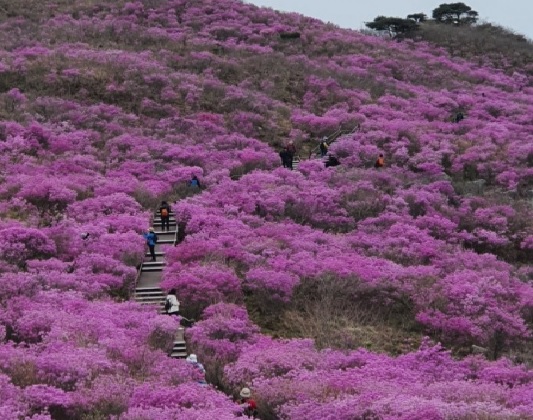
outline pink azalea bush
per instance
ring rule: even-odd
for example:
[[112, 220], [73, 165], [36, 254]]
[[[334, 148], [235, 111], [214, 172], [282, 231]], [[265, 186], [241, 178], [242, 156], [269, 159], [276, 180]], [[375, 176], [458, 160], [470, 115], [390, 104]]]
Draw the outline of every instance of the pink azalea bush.
[[[232, 396], [243, 386], [251, 387], [263, 418], [528, 418], [533, 410], [532, 371], [509, 358], [531, 343], [533, 312], [533, 274], [527, 266], [533, 256], [531, 193], [533, 186], [532, 90], [531, 69], [506, 65], [506, 70], [456, 57], [429, 43], [408, 40], [398, 43], [338, 28], [295, 14], [283, 14], [232, 0], [188, 2], [102, 1], [89, 5], [76, 2], [65, 4], [8, 2], [0, 28], [0, 165], [0, 418], [63, 418], [233, 418], [239, 413], [228, 395], [197, 383], [205, 378], [183, 361], [168, 358], [177, 322], [128, 301], [145, 248], [141, 235], [160, 199], [175, 200], [177, 219], [186, 224], [184, 241], [167, 252], [162, 289], [177, 288], [183, 312], [199, 320], [187, 333], [188, 352], [195, 352], [206, 367], [206, 379]], [[261, 327], [277, 328], [276, 321], [302, 301], [314, 301], [321, 286], [332, 290], [337, 307], [369, 307], [409, 321], [416, 333], [442, 343], [425, 340], [419, 350], [395, 357], [359, 349], [317, 349], [312, 339], [276, 339], [261, 333]], [[321, 137], [340, 129], [352, 133], [340, 136], [329, 148], [342, 165], [327, 169], [318, 159], [301, 160], [298, 172], [280, 168], [278, 149], [292, 139], [302, 159], [309, 157]], [[456, 360], [445, 348], [463, 349], [484, 345], [491, 362], [478, 355]], [[202, 180], [202, 191], [186, 187], [194, 174]], [[385, 155], [385, 169], [372, 168], [379, 152]], [[295, 32], [301, 37], [287, 41], [280, 35]], [[451, 121], [458, 111], [466, 116], [459, 124]]]

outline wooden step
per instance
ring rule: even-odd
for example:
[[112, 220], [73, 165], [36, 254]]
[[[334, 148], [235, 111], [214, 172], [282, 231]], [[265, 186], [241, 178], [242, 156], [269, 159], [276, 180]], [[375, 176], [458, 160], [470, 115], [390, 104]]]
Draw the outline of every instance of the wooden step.
[[[152, 225], [155, 228], [162, 228], [162, 222], [153, 222]], [[170, 229], [171, 227], [174, 232], [176, 229], [176, 222], [169, 222], [169, 227]]]
[[141, 267], [141, 273], [144, 272], [163, 271], [163, 269], [165, 265], [163, 262], [159, 261], [151, 262], [153, 261], [147, 261], [149, 262], [144, 262]]
[[151, 267], [160, 266], [164, 266], [166, 265], [165, 261], [161, 261], [146, 261], [142, 263], [142, 267]]
[[135, 292], [139, 294], [159, 294], [163, 295], [164, 293], [162, 289], [158, 287], [139, 287], [135, 289]]
[[183, 340], [176, 340], [173, 345], [172, 351], [171, 352], [170, 357], [175, 358], [185, 358], [187, 357], [187, 353], [186, 342]]
[[[161, 218], [156, 216], [157, 217], [154, 217], [153, 221], [154, 223], [158, 223], [159, 221], [159, 224], [162, 220]], [[172, 217], [170, 217], [169, 220], [170, 223], [176, 223], [176, 219]]]
[[[164, 252], [160, 251], [155, 251], [155, 256], [158, 257], [162, 257], [166, 254]], [[148, 251], [145, 255], [145, 257], [151, 257], [150, 251], [149, 253]]]
[[135, 299], [138, 303], [157, 304], [159, 305], [165, 302], [165, 296], [161, 295], [137, 295], [136, 294]]

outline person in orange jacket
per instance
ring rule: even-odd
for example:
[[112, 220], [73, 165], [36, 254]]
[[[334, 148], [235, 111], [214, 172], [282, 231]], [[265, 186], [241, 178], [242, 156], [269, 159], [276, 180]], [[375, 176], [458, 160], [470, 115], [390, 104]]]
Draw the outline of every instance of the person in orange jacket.
[[385, 166], [384, 157], [385, 156], [381, 153], [380, 153], [377, 160], [376, 161], [374, 166], [376, 167], [374, 168], [381, 168]]

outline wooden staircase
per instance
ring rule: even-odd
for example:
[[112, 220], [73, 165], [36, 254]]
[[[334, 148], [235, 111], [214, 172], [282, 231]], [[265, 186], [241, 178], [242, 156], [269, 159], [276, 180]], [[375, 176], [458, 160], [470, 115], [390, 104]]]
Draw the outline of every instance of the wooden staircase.
[[[340, 128], [334, 133], [327, 137], [327, 141], [328, 145], [330, 145], [339, 138], [343, 136], [352, 134], [360, 130], [360, 126], [356, 125], [352, 130], [343, 130]], [[322, 158], [321, 155], [320, 150], [320, 146], [317, 146], [313, 149], [312, 149], [309, 155], [309, 159], [318, 158]]]
[[[134, 296], [135, 301], [143, 305], [150, 305], [161, 314], [166, 314], [164, 309], [166, 296], [164, 292], [160, 287], [163, 269], [166, 264], [164, 260], [165, 254], [165, 248], [169, 246], [174, 246], [176, 240], [177, 230], [177, 225], [174, 213], [170, 212], [169, 219], [170, 231], [161, 231], [162, 224], [159, 212], [158, 210], [154, 217], [153, 224], [158, 240], [155, 247], [156, 259], [155, 263], [149, 260], [150, 256], [149, 251], [145, 255], [145, 260], [141, 265]], [[184, 334], [184, 328], [178, 325], [170, 357], [177, 358], [187, 358], [186, 344]]]
[[300, 161], [301, 161], [299, 156], [294, 156], [292, 162], [292, 169], [297, 172]]

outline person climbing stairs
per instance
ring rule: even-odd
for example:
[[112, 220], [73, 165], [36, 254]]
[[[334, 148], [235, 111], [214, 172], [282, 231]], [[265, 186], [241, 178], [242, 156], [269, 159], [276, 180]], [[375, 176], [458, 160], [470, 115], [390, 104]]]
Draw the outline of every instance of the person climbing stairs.
[[[135, 289], [135, 301], [143, 305], [152, 305], [158, 310], [160, 314], [165, 314], [165, 292], [159, 287], [162, 280], [162, 271], [166, 264], [164, 260], [166, 248], [175, 244], [177, 236], [177, 225], [174, 212], [168, 214], [170, 230], [166, 231], [161, 231], [162, 221], [158, 210], [154, 216], [153, 225], [155, 229], [154, 232], [158, 238], [155, 248], [156, 261], [150, 261], [151, 257], [150, 252], [145, 253], [145, 260], [141, 265]], [[178, 358], [187, 358], [187, 352], [183, 327], [178, 326], [175, 337], [173, 347], [169, 357]]]

